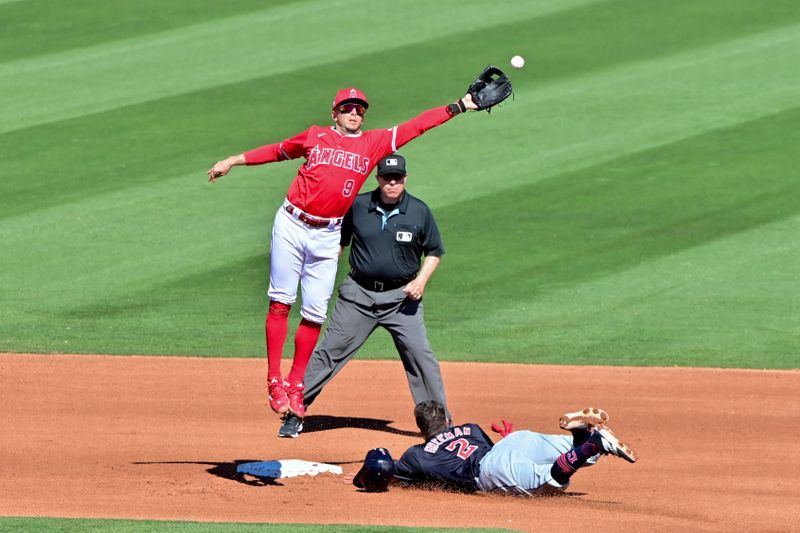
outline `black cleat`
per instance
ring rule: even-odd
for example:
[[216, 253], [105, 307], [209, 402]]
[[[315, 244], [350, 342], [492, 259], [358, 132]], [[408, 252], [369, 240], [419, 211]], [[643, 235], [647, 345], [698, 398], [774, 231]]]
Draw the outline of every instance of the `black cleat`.
[[285, 438], [298, 438], [303, 428], [303, 419], [290, 412], [285, 418], [280, 428], [278, 436]]

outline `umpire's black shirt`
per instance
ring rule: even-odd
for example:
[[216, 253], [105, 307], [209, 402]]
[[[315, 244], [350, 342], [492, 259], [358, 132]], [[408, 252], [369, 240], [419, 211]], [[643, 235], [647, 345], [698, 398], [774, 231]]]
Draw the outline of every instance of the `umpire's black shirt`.
[[399, 202], [391, 206], [382, 206], [380, 200], [380, 188], [371, 192], [359, 194], [343, 220], [340, 241], [343, 247], [352, 244], [349, 260], [353, 277], [382, 282], [391, 285], [404, 284], [415, 277], [420, 267], [422, 255], [441, 257], [445, 252], [438, 228], [431, 211], [425, 203], [405, 191]]

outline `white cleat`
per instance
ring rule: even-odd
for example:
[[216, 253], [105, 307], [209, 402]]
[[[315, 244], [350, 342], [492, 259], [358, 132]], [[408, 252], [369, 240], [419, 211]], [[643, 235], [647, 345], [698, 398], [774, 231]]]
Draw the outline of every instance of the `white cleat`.
[[560, 427], [565, 430], [582, 429], [590, 428], [599, 426], [603, 426], [609, 421], [609, 416], [604, 410], [597, 408], [590, 407], [580, 411], [571, 413], [567, 413], [561, 416], [559, 423]]
[[604, 453], [617, 456], [626, 460], [631, 463], [635, 463], [637, 459], [635, 452], [627, 445], [619, 440], [609, 428], [605, 427], [600, 427], [595, 430], [590, 439], [599, 445]]

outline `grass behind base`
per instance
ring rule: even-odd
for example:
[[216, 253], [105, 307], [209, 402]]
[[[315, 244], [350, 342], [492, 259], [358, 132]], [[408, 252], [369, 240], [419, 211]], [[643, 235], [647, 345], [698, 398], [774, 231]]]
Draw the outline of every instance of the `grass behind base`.
[[485, 533], [513, 531], [506, 529], [456, 528], [422, 528], [378, 526], [279, 524], [208, 523], [195, 522], [93, 519], [27, 518], [0, 517], [0, 530], [10, 533], [29, 533], [45, 531], [53, 533], [92, 533], [96, 532], [111, 533], [233, 533], [317, 533], [321, 532], [332, 533], [426, 533], [436, 531], [462, 531], [470, 533]]
[[[427, 292], [425, 303], [430, 341], [441, 360], [800, 368], [799, 262], [800, 202], [795, 160], [800, 82], [800, 3], [780, 0], [761, 10], [749, 0], [679, 0], [651, 5], [633, 1], [554, 0], [546, 2], [499, 1], [489, 17], [454, 0], [429, 5], [421, 0], [406, 0], [400, 24], [391, 5], [350, 10], [317, 0], [275, 3], [243, 14], [241, 0], [225, 6], [204, 2], [184, 13], [174, 5], [153, 15], [152, 2], [125, 8], [123, 29], [98, 0], [1, 3], [0, 95], [6, 105], [0, 121], [0, 165], [4, 170], [0, 212], [0, 351], [263, 356], [269, 233], [274, 216], [299, 162], [236, 170], [215, 185], [206, 184], [205, 170], [219, 158], [294, 134], [312, 123], [326, 123], [329, 97], [341, 86], [357, 85], [371, 96], [367, 127], [387, 127], [458, 96], [487, 61], [502, 65], [517, 52], [528, 59], [526, 69], [510, 71], [516, 97], [495, 111], [459, 117], [403, 148], [410, 168], [409, 190], [432, 205], [448, 251]], [[378, 333], [364, 346], [363, 357], [397, 357], [387, 335]], [[351, 11], [358, 33], [328, 24], [331, 11]]]

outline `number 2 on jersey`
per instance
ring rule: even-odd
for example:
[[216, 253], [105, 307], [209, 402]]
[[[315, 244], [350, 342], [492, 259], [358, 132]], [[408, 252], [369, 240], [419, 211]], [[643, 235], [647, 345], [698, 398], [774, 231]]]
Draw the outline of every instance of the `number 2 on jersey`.
[[457, 456], [463, 460], [467, 460], [478, 448], [478, 445], [470, 445], [466, 439], [462, 438], [450, 442], [445, 449], [449, 451], [453, 451], [458, 447]]

